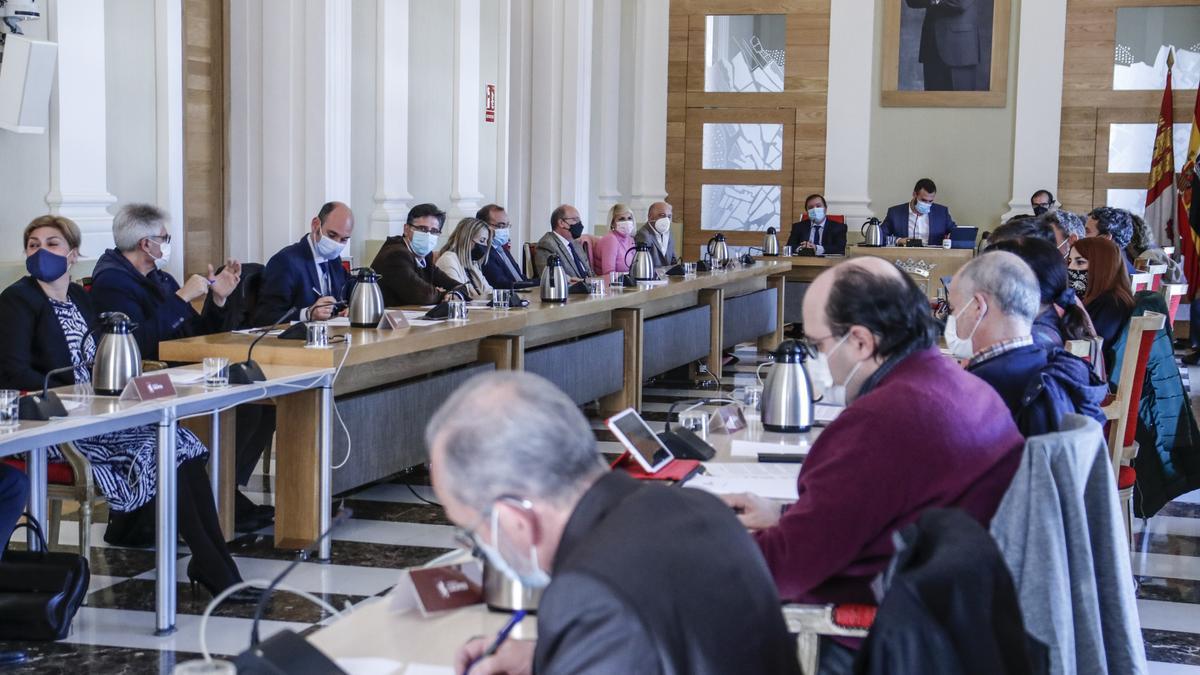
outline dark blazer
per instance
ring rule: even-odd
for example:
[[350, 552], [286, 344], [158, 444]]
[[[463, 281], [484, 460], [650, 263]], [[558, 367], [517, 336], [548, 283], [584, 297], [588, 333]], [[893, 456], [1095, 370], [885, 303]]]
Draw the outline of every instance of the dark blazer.
[[651, 248], [651, 253], [655, 267], [666, 267], [676, 263], [677, 255], [673, 234], [668, 234], [665, 250], [660, 250], [658, 246], [657, 233], [652, 224], [648, 223], [640, 227], [635, 234], [635, 242], [649, 244]]
[[1086, 309], [1092, 320], [1097, 335], [1103, 338], [1103, 351], [1105, 362], [1110, 369], [1110, 373], [1114, 378], [1119, 372], [1117, 365], [1116, 352], [1114, 348], [1119, 338], [1128, 325], [1132, 312], [1132, 308], [1127, 308], [1121, 305], [1113, 294], [1109, 293], [1098, 296], [1087, 303]]
[[1033, 344], [1014, 349], [968, 367], [968, 371], [992, 385], [1012, 413], [1019, 430], [1025, 438], [1059, 431], [1063, 415], [1078, 414], [1088, 416], [1104, 424], [1104, 415], [1101, 406], [1108, 392], [1107, 384], [1094, 375], [1086, 362], [1058, 348], [1048, 349]]
[[25, 510], [27, 504], [29, 491], [29, 481], [23, 472], [4, 463], [0, 462], [0, 543], [0, 557], [1, 559], [18, 519]]
[[929, 0], [905, 0], [909, 8], [926, 8], [922, 28], [919, 58], [920, 63], [941, 62], [951, 67], [979, 65], [981, 46], [978, 4], [977, 0], [943, 0], [934, 6]]
[[493, 288], [510, 289], [516, 284], [529, 281], [522, 273], [521, 266], [512, 256], [506, 247], [493, 247], [491, 252], [483, 267], [484, 276]]
[[568, 277], [582, 279], [591, 276], [591, 270], [587, 255], [578, 243], [571, 241], [570, 246], [578, 256], [581, 265], [576, 266], [575, 259], [557, 234], [551, 231], [543, 235], [537, 244], [535, 252], [535, 269], [544, 270], [550, 255], [558, 255]]
[[620, 471], [605, 474], [584, 494], [568, 521], [555, 556], [552, 579], [539, 605], [534, 673], [743, 673], [798, 673], [795, 642], [787, 633], [775, 588], [761, 556], [731, 510], [712, 495], [697, 490], [642, 484]]
[[125, 256], [115, 249], [110, 249], [101, 256], [94, 269], [90, 294], [96, 313], [119, 312], [126, 314], [137, 326], [133, 332], [143, 359], [158, 359], [159, 341], [202, 335], [220, 331], [225, 317], [224, 310], [208, 300], [199, 314], [193, 306], [176, 295], [180, 287], [177, 281], [167, 273], [156, 269], [143, 276]]
[[[318, 294], [313, 290], [322, 288], [314, 263], [314, 255], [308, 240], [309, 235], [305, 235], [298, 242], [284, 248], [271, 257], [263, 272], [262, 281], [252, 322], [253, 326], [265, 326], [277, 321], [290, 309], [296, 310], [290, 319], [299, 320], [299, 312], [313, 305], [318, 300]], [[322, 264], [330, 280], [331, 296], [339, 300], [347, 300], [350, 277], [339, 261], [327, 261]]]
[[[929, 245], [940, 245], [945, 236], [949, 235], [956, 226], [947, 208], [940, 204], [934, 203], [928, 216], [929, 224], [929, 238], [925, 243]], [[885, 238], [890, 235], [899, 238], [906, 238], [910, 236], [908, 231], [909, 203], [906, 202], [889, 208], [885, 219], [882, 225], [882, 233]]]
[[[826, 255], [845, 255], [847, 232], [847, 227], [845, 223], [832, 217], [827, 217], [822, 232], [822, 246]], [[786, 245], [792, 247], [794, 254], [800, 244], [809, 240], [812, 222], [807, 217], [801, 221], [793, 224]]]
[[[0, 387], [24, 390], [41, 390], [46, 372], [72, 365], [71, 355], [59, 321], [45, 293], [33, 278], [27, 276], [17, 281], [0, 293], [0, 316], [4, 317], [6, 327], [0, 334]], [[90, 328], [94, 326], [96, 316], [88, 293], [78, 284], [70, 284], [67, 296], [77, 307]], [[51, 377], [51, 386], [71, 385], [76, 381], [72, 372], [65, 372]]]
[[423, 268], [418, 266], [416, 256], [401, 235], [387, 238], [371, 264], [372, 269], [381, 275], [380, 284], [385, 305], [390, 307], [408, 305], [426, 305], [440, 303], [445, 292], [460, 286], [460, 282], [450, 277], [432, 263], [432, 254], [425, 256]]

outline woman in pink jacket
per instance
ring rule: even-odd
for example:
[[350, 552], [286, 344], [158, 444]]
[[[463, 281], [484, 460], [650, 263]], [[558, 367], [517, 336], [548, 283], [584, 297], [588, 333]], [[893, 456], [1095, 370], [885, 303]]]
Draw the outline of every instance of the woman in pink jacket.
[[592, 250], [592, 267], [597, 275], [604, 276], [614, 271], [628, 272], [627, 253], [634, 245], [633, 233], [636, 227], [632, 212], [625, 204], [617, 203], [609, 210], [609, 223], [611, 230], [608, 234], [597, 240]]

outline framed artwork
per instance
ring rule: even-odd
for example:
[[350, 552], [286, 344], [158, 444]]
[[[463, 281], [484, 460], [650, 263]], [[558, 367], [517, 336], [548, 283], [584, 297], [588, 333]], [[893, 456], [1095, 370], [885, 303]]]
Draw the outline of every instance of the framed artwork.
[[1005, 107], [1006, 98], [1011, 9], [1010, 0], [885, 0], [881, 105], [895, 107]]

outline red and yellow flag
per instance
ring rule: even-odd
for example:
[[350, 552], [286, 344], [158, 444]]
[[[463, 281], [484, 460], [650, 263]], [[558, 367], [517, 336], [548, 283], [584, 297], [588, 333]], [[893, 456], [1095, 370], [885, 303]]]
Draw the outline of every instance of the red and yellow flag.
[[1198, 87], [1189, 142], [1184, 165], [1180, 173], [1178, 183], [1178, 199], [1179, 203], [1178, 220], [1181, 239], [1181, 250], [1184, 260], [1184, 271], [1189, 287], [1187, 297], [1190, 302], [1200, 289], [1200, 172], [1200, 111], [1200, 87]]
[[1173, 109], [1172, 78], [1173, 54], [1169, 53], [1165, 88], [1159, 115], [1145, 209], [1145, 221], [1161, 246], [1175, 246], [1178, 251], [1181, 246], [1177, 225], [1177, 196], [1174, 169], [1173, 134]]

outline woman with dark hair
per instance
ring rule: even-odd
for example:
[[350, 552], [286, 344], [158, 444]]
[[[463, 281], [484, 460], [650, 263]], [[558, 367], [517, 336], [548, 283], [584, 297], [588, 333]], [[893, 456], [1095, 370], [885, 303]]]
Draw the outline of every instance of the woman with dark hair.
[[1089, 340], [1097, 336], [1090, 317], [1068, 281], [1068, 271], [1066, 262], [1052, 242], [1040, 238], [1023, 237], [995, 242], [987, 251], [997, 250], [1011, 252], [1024, 260], [1034, 272], [1038, 280], [1042, 306], [1032, 328], [1035, 344], [1045, 348], [1063, 347], [1066, 341], [1082, 339]]
[[1106, 363], [1115, 364], [1113, 346], [1127, 325], [1134, 305], [1129, 276], [1125, 268], [1125, 259], [1120, 248], [1110, 239], [1099, 237], [1089, 237], [1077, 241], [1069, 253], [1068, 268], [1076, 293], [1083, 293], [1083, 300], [1098, 335], [1104, 339], [1104, 353]]

